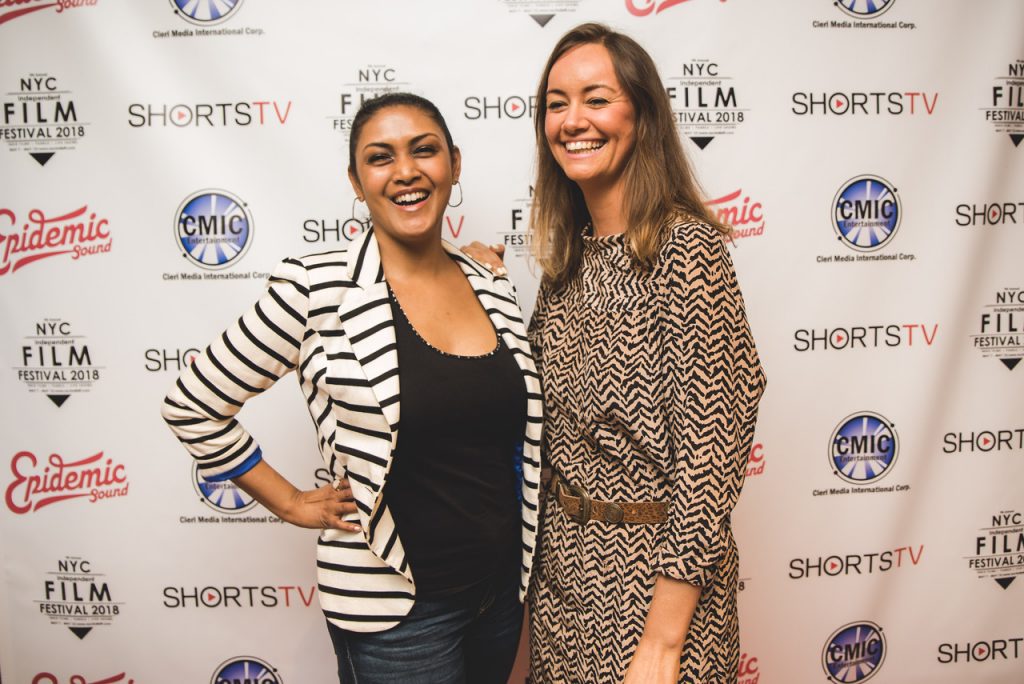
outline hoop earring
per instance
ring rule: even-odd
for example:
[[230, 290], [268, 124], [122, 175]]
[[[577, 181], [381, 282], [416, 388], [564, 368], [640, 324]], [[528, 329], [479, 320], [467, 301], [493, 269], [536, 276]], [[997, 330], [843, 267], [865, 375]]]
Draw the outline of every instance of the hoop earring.
[[461, 182], [457, 180], [453, 185], [453, 192], [454, 188], [458, 187], [459, 191], [459, 195], [458, 202], [453, 204], [450, 197], [448, 202], [448, 206], [453, 208], [458, 207], [462, 204], [463, 200], [463, 193], [462, 189]]
[[342, 227], [343, 236], [349, 241], [353, 240], [355, 236], [369, 229], [371, 222], [368, 217], [365, 222], [356, 216], [356, 202], [365, 202], [357, 196], [353, 200], [351, 208], [351, 216], [343, 222]]
[[362, 222], [356, 217], [356, 205], [359, 201], [364, 203], [366, 202], [357, 196], [355, 196], [351, 205], [350, 218], [349, 220], [353, 220], [358, 222]]

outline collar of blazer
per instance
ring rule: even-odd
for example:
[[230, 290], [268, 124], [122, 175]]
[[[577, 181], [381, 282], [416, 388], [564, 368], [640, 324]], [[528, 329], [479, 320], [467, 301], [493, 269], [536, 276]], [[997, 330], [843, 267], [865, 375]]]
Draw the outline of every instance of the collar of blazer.
[[[343, 329], [380, 409], [382, 418], [375, 430], [369, 430], [377, 439], [359, 439], [359, 458], [349, 458], [348, 469], [356, 498], [367, 504], [368, 511], [361, 507], [360, 514], [370, 548], [380, 557], [391, 564], [395, 542], [390, 514], [381, 510], [381, 495], [397, 439], [400, 410], [400, 396], [397, 349], [394, 324], [376, 238], [371, 230], [362, 234], [349, 246], [347, 263], [348, 277], [357, 287], [346, 294], [338, 309]], [[443, 242], [444, 248], [460, 266], [503, 342], [511, 350], [523, 374], [528, 395], [533, 398], [540, 397], [539, 377], [530, 354], [524, 325], [512, 286], [506, 278], [497, 278], [449, 243]], [[530, 407], [539, 412], [539, 401], [530, 400]], [[395, 568], [405, 575], [408, 568]], [[539, 422], [539, 417], [531, 414], [532, 421]]]

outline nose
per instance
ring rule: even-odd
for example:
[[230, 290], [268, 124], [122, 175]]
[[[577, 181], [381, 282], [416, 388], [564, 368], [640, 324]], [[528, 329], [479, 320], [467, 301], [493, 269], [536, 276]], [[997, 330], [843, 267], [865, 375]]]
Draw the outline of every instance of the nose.
[[565, 115], [562, 121], [562, 131], [568, 135], [578, 134], [588, 126], [582, 107], [575, 103], [570, 103], [565, 110]]
[[394, 173], [394, 179], [400, 183], [407, 184], [415, 181], [419, 179], [421, 175], [417, 166], [415, 158], [409, 154], [399, 154], [395, 160]]

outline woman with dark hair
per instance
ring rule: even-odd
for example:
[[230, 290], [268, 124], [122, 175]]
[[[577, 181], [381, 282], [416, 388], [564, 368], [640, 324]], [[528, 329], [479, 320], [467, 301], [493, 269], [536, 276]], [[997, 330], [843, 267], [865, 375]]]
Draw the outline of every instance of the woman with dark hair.
[[[529, 583], [537, 518], [541, 397], [514, 289], [507, 279], [492, 275], [441, 239], [443, 214], [461, 169], [461, 158], [442, 116], [431, 102], [414, 95], [398, 93], [367, 101], [356, 114], [351, 132], [349, 178], [359, 200], [365, 201], [374, 227], [353, 241], [349, 249], [284, 260], [271, 277], [266, 294], [184, 371], [164, 402], [163, 415], [209, 482], [230, 479], [279, 517], [300, 527], [320, 528], [317, 558], [318, 588], [343, 683], [505, 683], [514, 660], [522, 621], [521, 597]], [[336, 479], [334, 486], [302, 492], [263, 460], [261, 449], [234, 417], [247, 399], [263, 391], [294, 369], [315, 427], [323, 460]]]
[[532, 680], [536, 683], [723, 684], [737, 680], [739, 652], [736, 603], [738, 559], [729, 519], [742, 484], [764, 380], [726, 244], [729, 231], [707, 211], [677, 135], [668, 98], [651, 57], [634, 40], [599, 24], [584, 24], [569, 31], [555, 46], [544, 69], [536, 99], [537, 174], [531, 220], [536, 256], [544, 273], [529, 335], [544, 389], [544, 462], [554, 471], [542, 514], [537, 564], [530, 596]]

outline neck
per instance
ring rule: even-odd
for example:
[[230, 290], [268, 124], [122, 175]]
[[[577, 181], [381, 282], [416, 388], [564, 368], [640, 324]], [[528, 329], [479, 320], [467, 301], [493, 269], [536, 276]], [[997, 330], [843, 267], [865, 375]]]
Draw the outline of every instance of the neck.
[[453, 264], [443, 247], [440, 238], [410, 243], [399, 241], [391, 237], [378, 233], [377, 238], [383, 268], [387, 280], [393, 284], [399, 284], [415, 280], [435, 278]]
[[619, 234], [625, 231], [626, 227], [625, 205], [623, 199], [623, 184], [620, 177], [616, 183], [611, 186], [595, 187], [591, 186], [581, 187], [590, 217], [595, 237]]

